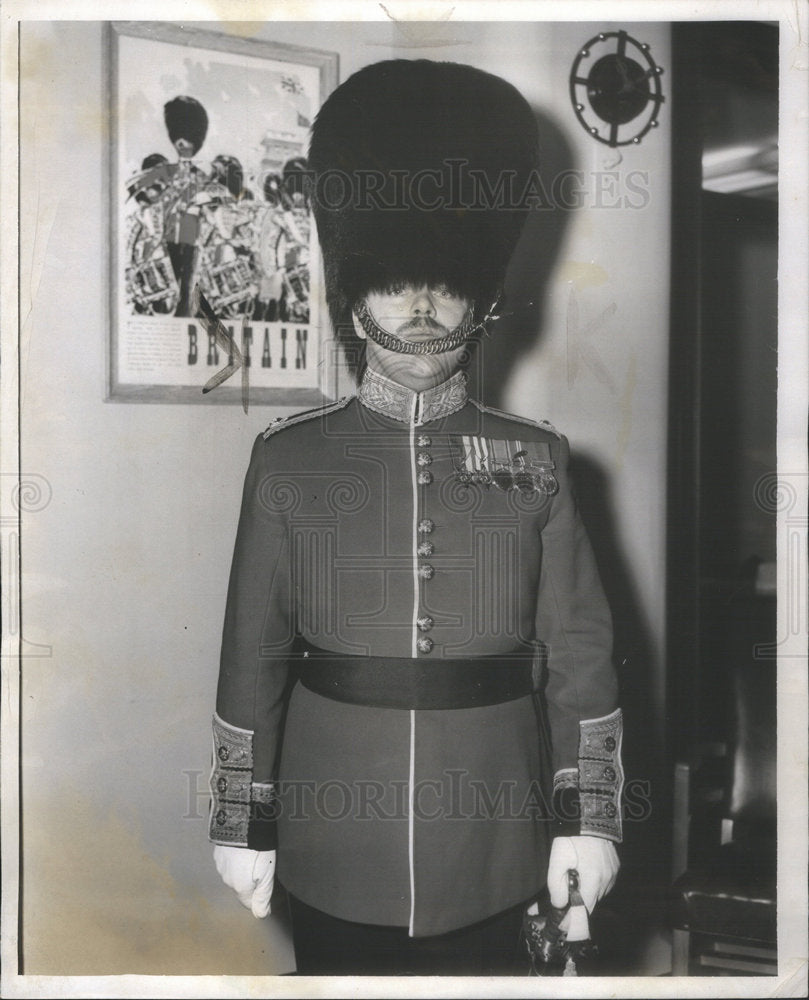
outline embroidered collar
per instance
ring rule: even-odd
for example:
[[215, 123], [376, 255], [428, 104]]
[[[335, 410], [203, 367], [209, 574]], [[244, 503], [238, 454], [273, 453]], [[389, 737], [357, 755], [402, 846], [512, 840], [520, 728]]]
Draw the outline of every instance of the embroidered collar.
[[403, 386], [370, 368], [366, 368], [358, 393], [359, 401], [370, 409], [396, 420], [417, 426], [446, 416], [461, 409], [467, 401], [466, 375], [460, 371], [438, 386], [419, 392]]

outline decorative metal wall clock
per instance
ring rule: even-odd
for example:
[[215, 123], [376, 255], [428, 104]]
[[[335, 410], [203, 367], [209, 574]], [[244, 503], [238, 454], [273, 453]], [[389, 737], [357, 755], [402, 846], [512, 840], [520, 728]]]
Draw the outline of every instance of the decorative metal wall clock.
[[572, 66], [570, 77], [570, 96], [577, 118], [585, 130], [596, 140], [612, 147], [639, 143], [649, 130], [657, 126], [659, 110], [664, 100], [661, 83], [662, 68], [655, 64], [649, 50], [649, 45], [640, 43], [622, 31], [601, 33], [589, 40], [580, 50]]

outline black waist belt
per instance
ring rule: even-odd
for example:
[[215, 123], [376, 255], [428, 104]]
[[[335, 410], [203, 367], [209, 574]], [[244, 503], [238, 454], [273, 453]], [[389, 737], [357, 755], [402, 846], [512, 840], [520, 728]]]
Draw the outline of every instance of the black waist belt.
[[307, 655], [300, 661], [299, 681], [310, 691], [337, 701], [365, 706], [401, 709], [459, 709], [497, 704], [526, 696], [532, 693], [532, 656], [521, 653], [500, 654], [464, 659], [418, 659], [363, 656], [343, 656], [309, 646]]

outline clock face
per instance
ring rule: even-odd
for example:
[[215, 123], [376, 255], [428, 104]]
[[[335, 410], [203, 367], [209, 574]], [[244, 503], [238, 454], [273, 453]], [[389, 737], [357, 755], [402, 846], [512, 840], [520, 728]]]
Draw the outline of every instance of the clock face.
[[662, 69], [655, 64], [650, 54], [648, 45], [638, 43], [623, 31], [598, 34], [581, 49], [572, 67], [570, 81], [571, 100], [579, 122], [593, 138], [612, 147], [639, 142], [649, 129], [656, 126], [659, 109], [664, 100], [660, 82]]
[[649, 83], [643, 68], [635, 61], [616, 54], [602, 56], [592, 68], [588, 76], [588, 97], [593, 111], [604, 121], [611, 124], [627, 124], [640, 115], [646, 106], [650, 94]]

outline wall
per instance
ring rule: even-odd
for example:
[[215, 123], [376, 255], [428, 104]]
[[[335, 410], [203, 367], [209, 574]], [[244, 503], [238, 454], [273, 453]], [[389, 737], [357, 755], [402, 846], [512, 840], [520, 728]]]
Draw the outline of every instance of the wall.
[[[46, 480], [50, 501], [25, 519], [23, 537], [25, 659], [22, 690], [23, 802], [23, 960], [28, 974], [289, 972], [292, 957], [279, 920], [254, 921], [219, 883], [205, 838], [206, 785], [221, 622], [241, 484], [252, 439], [277, 411], [261, 407], [120, 404], [104, 403], [107, 130], [102, 25], [91, 22], [25, 24], [22, 33], [22, 412], [22, 470]], [[640, 676], [652, 721], [662, 718], [663, 568], [668, 274], [668, 131], [666, 121], [640, 145], [616, 154], [590, 140], [572, 118], [567, 95], [568, 66], [582, 41], [608, 25], [377, 24], [277, 24], [256, 26], [257, 37], [339, 51], [341, 80], [362, 65], [394, 54], [469, 61], [509, 77], [537, 107], [543, 132], [545, 170], [566, 166], [584, 171], [583, 208], [537, 215], [524, 239], [512, 282], [515, 300], [541, 303], [506, 321], [493, 350], [483, 352], [477, 384], [488, 402], [556, 423], [574, 442], [587, 512], [618, 617], [624, 684]], [[637, 27], [660, 63], [667, 65], [668, 31], [663, 24]], [[638, 209], [608, 207], [631, 193], [626, 176], [640, 170]]]

